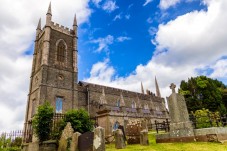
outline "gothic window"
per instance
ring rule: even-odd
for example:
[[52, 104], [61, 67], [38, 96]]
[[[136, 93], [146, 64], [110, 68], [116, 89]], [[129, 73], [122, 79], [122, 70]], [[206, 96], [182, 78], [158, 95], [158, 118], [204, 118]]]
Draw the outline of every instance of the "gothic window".
[[116, 121], [113, 126], [113, 130], [117, 130], [119, 126], [120, 123], [117, 121]]
[[63, 97], [57, 97], [56, 100], [56, 113], [62, 113], [63, 105]]
[[133, 100], [132, 103], [132, 108], [136, 108], [136, 104]]
[[57, 47], [57, 61], [62, 62], [66, 61], [65, 60], [66, 47], [65, 46], [63, 42], [64, 41], [60, 41]]
[[118, 107], [120, 107], [120, 100], [117, 100], [116, 105]]
[[149, 109], [148, 104], [145, 104], [144, 107], [144, 109]]

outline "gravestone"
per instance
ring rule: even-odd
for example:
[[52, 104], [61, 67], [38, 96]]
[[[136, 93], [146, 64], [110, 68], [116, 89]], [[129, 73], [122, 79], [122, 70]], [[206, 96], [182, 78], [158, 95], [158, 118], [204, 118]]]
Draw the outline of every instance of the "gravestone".
[[144, 118], [141, 122], [141, 130], [147, 130], [148, 132], [147, 122], [146, 118], [145, 120]]
[[181, 138], [179, 137], [184, 137], [184, 140], [187, 141], [194, 140], [194, 133], [192, 124], [189, 118], [188, 112], [185, 100], [183, 96], [175, 92], [176, 85], [172, 83], [170, 87], [172, 89], [172, 93], [169, 98], [168, 102], [170, 117], [171, 121], [170, 126], [170, 137]]
[[80, 137], [81, 133], [78, 132], [74, 133], [72, 136], [72, 140], [70, 148], [70, 151], [79, 151], [78, 144], [79, 135]]
[[93, 151], [93, 144], [94, 136], [94, 132], [86, 132], [84, 133], [78, 137], [78, 145], [79, 151]]
[[70, 149], [70, 147], [72, 136], [74, 132], [73, 128], [71, 127], [71, 123], [68, 122], [62, 133], [59, 143], [58, 151], [66, 151], [69, 147]]
[[168, 102], [170, 121], [171, 119], [170, 125], [170, 129], [169, 133], [165, 134], [156, 135], [156, 142], [159, 143], [178, 142], [191, 142], [195, 141], [194, 130], [191, 122], [189, 119], [188, 111], [187, 108], [185, 100], [183, 96], [175, 92], [176, 85], [172, 83], [170, 86], [170, 89], [172, 89], [172, 93], [168, 98]]
[[140, 133], [140, 145], [149, 145], [148, 135], [148, 131], [144, 129], [144, 131], [143, 129]]
[[131, 121], [128, 125], [127, 123], [126, 130], [126, 136], [128, 137], [127, 142], [129, 144], [140, 144], [140, 137], [141, 123], [138, 121]]
[[117, 149], [121, 149], [125, 148], [126, 145], [125, 144], [124, 135], [121, 129], [117, 129], [114, 133], [115, 141], [115, 148]]
[[94, 133], [93, 147], [93, 151], [105, 151], [105, 132], [104, 128], [100, 127], [96, 127], [98, 128], [95, 128]]

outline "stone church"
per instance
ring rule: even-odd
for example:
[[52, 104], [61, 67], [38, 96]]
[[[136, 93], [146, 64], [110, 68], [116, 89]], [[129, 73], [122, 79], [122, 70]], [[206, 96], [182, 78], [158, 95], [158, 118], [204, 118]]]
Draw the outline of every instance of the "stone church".
[[81, 81], [78, 81], [78, 66], [77, 68], [78, 61], [77, 57], [78, 53], [77, 44], [78, 37], [77, 32], [77, 21], [75, 16], [73, 23], [72, 29], [65, 27], [53, 22], [52, 19], [51, 5], [50, 4], [46, 16], [46, 22], [43, 28], [41, 28], [41, 19], [40, 19], [36, 30], [36, 34], [30, 83], [25, 120], [25, 125], [24, 129], [28, 130], [28, 125], [36, 111], [37, 107], [47, 101], [54, 107], [55, 113], [64, 114], [67, 110], [74, 109], [83, 108], [87, 110], [91, 118], [95, 118], [98, 125], [104, 127], [106, 131], [106, 135], [110, 135], [110, 134], [114, 128], [114, 124], [117, 122], [124, 125], [130, 120], [146, 118], [150, 123], [154, 123], [154, 120], [162, 121], [169, 117], [164, 100], [161, 96], [156, 78], [155, 77], [156, 91], [156, 95], [153, 93], [147, 90], [145, 95], [141, 82], [141, 93], [94, 84]]

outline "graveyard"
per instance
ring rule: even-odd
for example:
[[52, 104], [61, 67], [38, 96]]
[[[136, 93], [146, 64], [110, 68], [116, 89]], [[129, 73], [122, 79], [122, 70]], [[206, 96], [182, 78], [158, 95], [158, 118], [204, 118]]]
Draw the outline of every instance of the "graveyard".
[[[147, 146], [141, 146], [140, 144], [130, 145], [126, 145], [126, 148], [120, 150], [123, 151], [137, 151], [135, 150], [142, 151], [140, 150], [147, 151], [193, 151], [226, 151], [227, 149], [227, 145], [221, 144], [222, 143], [204, 142], [200, 142], [182, 143], [156, 143], [155, 137], [156, 133], [155, 131], [149, 131], [148, 135], [149, 137], [149, 145]], [[110, 144], [106, 144], [106, 151], [116, 151], [114, 143]], [[163, 132], [164, 134], [164, 131]]]

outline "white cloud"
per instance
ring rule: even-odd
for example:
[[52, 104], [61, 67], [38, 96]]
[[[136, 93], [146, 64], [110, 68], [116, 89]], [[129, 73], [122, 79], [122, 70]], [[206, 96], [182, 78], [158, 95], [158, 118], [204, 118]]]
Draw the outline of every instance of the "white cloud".
[[[41, 16], [42, 20], [42, 25], [44, 27], [45, 17], [49, 3], [49, 1], [43, 0], [36, 1], [34, 0], [20, 0], [16, 1], [12, 0], [0, 0], [0, 18], [1, 22], [0, 27], [0, 57], [1, 55], [0, 64], [0, 84], [1, 82], [0, 89], [1, 94], [0, 97], [0, 115], [8, 115], [6, 116], [0, 116], [0, 129], [1, 131], [5, 130], [22, 129], [24, 120], [27, 98], [30, 77], [32, 60], [32, 55], [25, 55], [26, 51], [33, 49], [33, 44], [35, 36], [35, 31], [38, 21]], [[88, 6], [88, 0], [68, 0], [67, 3], [62, 1], [52, 0], [52, 13], [53, 17], [52, 20], [68, 27], [72, 27], [73, 20], [74, 18], [74, 14], [77, 13], [78, 24], [80, 24], [88, 21], [91, 11]]]
[[121, 13], [117, 15], [116, 15], [113, 20], [113, 21], [120, 20], [122, 18], [122, 14]]
[[225, 59], [220, 59], [222, 60], [218, 60], [215, 64], [210, 66], [210, 68], [214, 70], [214, 71], [210, 76], [210, 77], [215, 78], [223, 78], [223, 77], [227, 78], [227, 60]]
[[102, 0], [92, 0], [92, 1], [95, 5], [96, 7], [100, 7], [100, 2], [101, 4]]
[[131, 16], [130, 14], [126, 14], [125, 17], [128, 21], [129, 20]]
[[162, 9], [168, 9], [170, 7], [174, 6], [182, 0], [160, 0], [159, 8], [160, 7]]
[[107, 0], [102, 7], [103, 9], [104, 10], [108, 12], [109, 13], [110, 13], [119, 8], [116, 4], [116, 1], [108, 0]]
[[109, 45], [113, 44], [114, 38], [112, 35], [107, 35], [107, 36], [103, 38], [99, 38], [95, 40], [92, 40], [91, 43], [96, 43], [100, 46], [96, 49], [96, 52], [108, 51], [109, 49]]
[[131, 40], [131, 38], [129, 37], [123, 36], [121, 36], [117, 38], [118, 43], [119, 42], [122, 42], [127, 40]]
[[150, 16], [147, 20], [147, 22], [151, 24], [153, 21], [151, 17]]
[[148, 30], [148, 31], [151, 36], [155, 35], [158, 30], [154, 27], [150, 27]]
[[146, 0], [144, 4], [142, 5], [145, 6], [153, 1], [154, 0]]

